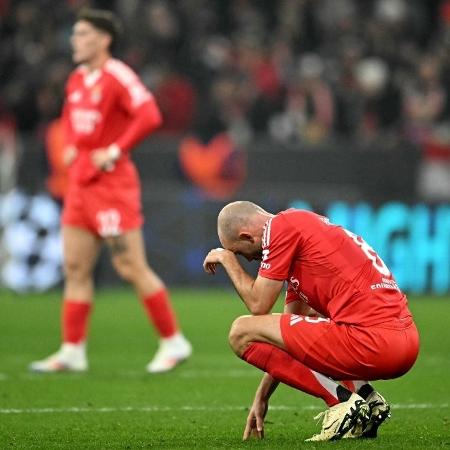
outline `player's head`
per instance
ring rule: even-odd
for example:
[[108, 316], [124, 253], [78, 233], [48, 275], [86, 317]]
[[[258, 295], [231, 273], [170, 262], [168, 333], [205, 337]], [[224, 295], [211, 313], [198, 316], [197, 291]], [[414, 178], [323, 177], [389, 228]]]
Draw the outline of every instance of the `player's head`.
[[71, 39], [71, 43], [73, 51], [73, 59], [76, 64], [88, 63], [103, 54], [110, 54], [115, 47], [121, 31], [121, 24], [117, 17], [110, 11], [93, 9], [83, 9], [77, 16], [73, 29], [73, 33]]
[[254, 203], [247, 201], [239, 201], [227, 204], [220, 212], [218, 218], [218, 234], [222, 247], [231, 251], [236, 254], [240, 254], [250, 261], [262, 259], [262, 242], [263, 228], [265, 223], [272, 215]]

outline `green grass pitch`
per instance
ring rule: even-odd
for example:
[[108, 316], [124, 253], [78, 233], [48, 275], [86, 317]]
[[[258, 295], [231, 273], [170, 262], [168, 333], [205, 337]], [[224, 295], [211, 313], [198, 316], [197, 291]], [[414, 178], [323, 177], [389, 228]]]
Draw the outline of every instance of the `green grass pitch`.
[[46, 449], [235, 448], [289, 449], [344, 448], [421, 449], [450, 448], [450, 298], [414, 297], [410, 303], [421, 332], [422, 345], [419, 359], [412, 371], [400, 379], [375, 383], [379, 389], [393, 405], [392, 419], [381, 428], [378, 439], [371, 441], [359, 440], [330, 443], [304, 443], [305, 439], [319, 430], [312, 417], [324, 408], [321, 401], [286, 387], [280, 387], [273, 397], [267, 419], [265, 441], [240, 442], [249, 404], [261, 374], [234, 356], [227, 345], [227, 333], [232, 320], [246, 311], [232, 290], [175, 290], [172, 296], [186, 334], [192, 340], [195, 352], [193, 358], [170, 374], [150, 376], [143, 370], [156, 348], [156, 339], [132, 293], [123, 289], [101, 291], [97, 297], [91, 328], [89, 351], [91, 368], [87, 374], [61, 374], [43, 375], [27, 373], [27, 366], [30, 361], [45, 356], [57, 348], [59, 331], [59, 294], [16, 296], [0, 290], [0, 449]]

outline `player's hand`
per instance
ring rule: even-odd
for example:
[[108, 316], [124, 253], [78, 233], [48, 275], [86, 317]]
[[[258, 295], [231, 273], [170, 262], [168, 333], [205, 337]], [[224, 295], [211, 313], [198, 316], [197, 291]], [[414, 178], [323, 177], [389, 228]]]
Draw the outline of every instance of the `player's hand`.
[[114, 144], [106, 148], [100, 148], [92, 151], [91, 155], [91, 159], [94, 166], [101, 170], [108, 171], [113, 170], [116, 162], [120, 156], [120, 149]]
[[100, 148], [93, 151], [92, 150], [91, 156], [91, 160], [95, 167], [101, 170], [110, 170], [114, 167], [114, 162], [112, 161], [107, 149], [108, 148]]
[[243, 435], [243, 440], [247, 440], [252, 436], [258, 439], [264, 439], [264, 419], [266, 415], [268, 408], [268, 401], [263, 400], [256, 397], [248, 415], [245, 429]]
[[76, 147], [74, 146], [69, 146], [64, 149], [63, 160], [63, 162], [65, 166], [70, 166], [78, 155], [78, 151]]
[[222, 248], [217, 248], [210, 251], [204, 260], [203, 267], [206, 272], [212, 275], [214, 275], [216, 271], [217, 264], [223, 264], [224, 258], [226, 258], [227, 254], [231, 252]]

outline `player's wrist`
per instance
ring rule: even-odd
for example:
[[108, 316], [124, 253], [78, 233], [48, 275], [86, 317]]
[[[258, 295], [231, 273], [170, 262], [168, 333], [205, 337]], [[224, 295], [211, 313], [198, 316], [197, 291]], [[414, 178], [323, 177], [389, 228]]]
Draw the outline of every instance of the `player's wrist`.
[[120, 147], [116, 144], [112, 144], [107, 148], [107, 152], [108, 156], [113, 163], [117, 161], [120, 157], [122, 152], [121, 151]]

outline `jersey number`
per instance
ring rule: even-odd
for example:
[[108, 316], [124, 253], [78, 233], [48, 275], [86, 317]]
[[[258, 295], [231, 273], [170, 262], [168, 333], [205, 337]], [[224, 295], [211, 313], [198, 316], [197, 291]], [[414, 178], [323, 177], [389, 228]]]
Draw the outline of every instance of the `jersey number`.
[[372, 263], [375, 269], [385, 276], [389, 276], [390, 272], [388, 268], [384, 262], [377, 254], [372, 247], [368, 244], [359, 236], [345, 229], [344, 230], [347, 235], [352, 238], [353, 241], [357, 244]]

